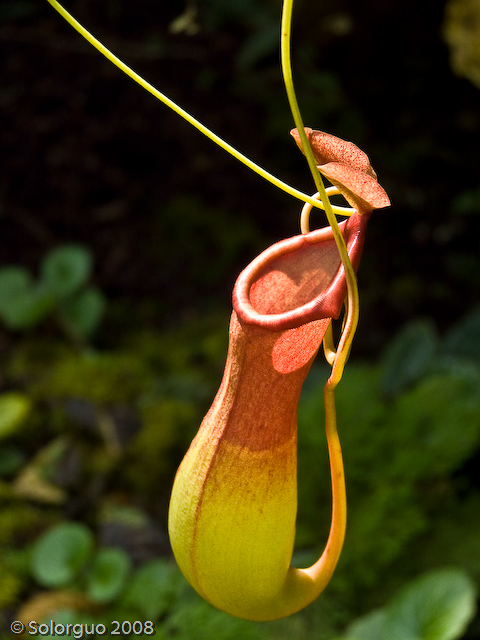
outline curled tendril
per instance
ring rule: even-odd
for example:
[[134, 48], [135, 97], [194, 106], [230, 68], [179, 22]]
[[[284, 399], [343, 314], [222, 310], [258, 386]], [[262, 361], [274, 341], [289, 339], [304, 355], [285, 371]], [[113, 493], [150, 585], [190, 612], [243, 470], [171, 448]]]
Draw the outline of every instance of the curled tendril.
[[[305, 203], [302, 209], [300, 216], [300, 224], [301, 232], [305, 234], [310, 231], [310, 225], [309, 221], [311, 212], [313, 207], [310, 203]], [[337, 206], [335, 212], [336, 214], [339, 209], [343, 213], [341, 214], [350, 217], [355, 211], [355, 209], [351, 207], [343, 207]], [[332, 186], [325, 189], [328, 197], [334, 196], [340, 194], [340, 190], [336, 186]], [[320, 200], [321, 197], [319, 191], [311, 197]]]

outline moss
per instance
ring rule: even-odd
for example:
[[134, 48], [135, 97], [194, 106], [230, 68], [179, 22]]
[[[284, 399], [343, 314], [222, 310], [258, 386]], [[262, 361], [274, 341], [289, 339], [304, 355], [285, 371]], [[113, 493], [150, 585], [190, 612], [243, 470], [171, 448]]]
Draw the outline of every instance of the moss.
[[97, 404], [104, 405], [121, 401], [126, 402], [135, 399], [145, 388], [151, 375], [144, 363], [133, 354], [121, 353], [84, 353], [78, 354], [73, 352], [55, 362], [48, 373], [37, 380], [32, 389], [35, 395], [45, 398], [64, 397], [82, 398]]
[[[185, 439], [185, 434], [191, 432], [191, 425], [197, 425], [201, 418], [194, 404], [190, 402], [171, 398], [144, 406], [141, 413], [143, 421], [143, 427], [127, 449], [124, 470], [124, 476], [129, 485], [142, 493], [150, 494], [158, 492], [158, 485], [167, 478], [173, 474], [178, 461], [176, 456], [172, 456], [172, 451], [177, 443]], [[144, 473], [147, 468], [149, 473]]]
[[49, 525], [55, 517], [52, 512], [29, 504], [18, 503], [0, 498], [0, 548], [13, 547], [23, 544], [31, 538], [38, 534], [39, 530]]
[[12, 607], [18, 603], [21, 593], [25, 586], [26, 580], [10, 569], [4, 562], [0, 562], [0, 611]]

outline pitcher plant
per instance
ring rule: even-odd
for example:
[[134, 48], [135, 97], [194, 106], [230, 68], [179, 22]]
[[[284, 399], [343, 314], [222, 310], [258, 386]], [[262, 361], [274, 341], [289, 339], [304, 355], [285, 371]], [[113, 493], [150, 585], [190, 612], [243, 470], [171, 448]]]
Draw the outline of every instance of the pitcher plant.
[[[341, 448], [337, 430], [334, 392], [342, 376], [358, 322], [359, 304], [356, 275], [362, 252], [366, 230], [372, 211], [391, 204], [366, 156], [357, 146], [332, 135], [304, 127], [294, 90], [290, 57], [291, 25], [293, 0], [283, 1], [281, 29], [281, 67], [295, 128], [290, 133], [307, 160], [317, 191], [310, 197], [269, 173], [224, 141], [128, 67], [75, 20], [56, 0], [47, 0], [85, 38], [120, 69], [209, 138], [269, 182], [304, 203], [300, 217], [300, 234], [276, 243], [257, 256], [240, 274], [233, 289], [228, 351], [223, 378], [215, 398], [176, 474], [169, 509], [169, 534], [174, 556], [187, 581], [211, 604], [235, 616], [255, 620], [269, 620], [291, 615], [316, 599], [329, 582], [339, 558], [344, 541], [346, 526], [346, 490]], [[294, 546], [297, 503], [297, 407], [303, 383], [321, 345], [332, 370], [324, 388], [325, 426], [329, 454], [332, 489], [332, 511], [329, 537], [321, 557], [310, 568], [295, 568], [290, 565]], [[312, 207], [324, 210], [328, 226], [310, 231], [309, 217]], [[333, 338], [332, 324], [344, 311], [336, 347]], [[340, 194], [347, 201], [343, 206], [334, 205], [329, 199]], [[322, 175], [332, 184], [325, 188]], [[336, 215], [346, 218], [339, 224]]]

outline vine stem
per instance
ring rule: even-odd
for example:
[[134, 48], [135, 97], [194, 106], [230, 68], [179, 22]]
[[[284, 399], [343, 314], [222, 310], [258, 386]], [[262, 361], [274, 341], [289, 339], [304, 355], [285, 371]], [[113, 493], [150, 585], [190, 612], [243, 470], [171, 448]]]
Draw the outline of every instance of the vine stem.
[[[291, 196], [318, 208], [323, 209], [323, 203], [291, 186], [264, 169], [213, 132], [193, 116], [174, 102], [145, 79], [130, 68], [84, 27], [56, 0], [48, 0], [52, 7], [86, 40], [112, 63], [134, 81], [217, 145], [264, 179]], [[346, 207], [332, 207], [340, 215], [345, 215]]]
[[[290, 49], [291, 45], [291, 23], [294, 0], [284, 0], [282, 10], [281, 39], [281, 62], [286, 91], [292, 114], [310, 170], [318, 192], [315, 196], [320, 198], [324, 204], [324, 209], [334, 237], [344, 269], [347, 286], [346, 311], [343, 328], [336, 352], [333, 351], [331, 331], [327, 333], [327, 339], [324, 345], [325, 354], [332, 367], [331, 374], [324, 389], [325, 427], [329, 453], [332, 488], [332, 511], [330, 531], [324, 552], [317, 562], [305, 571], [316, 583], [318, 590], [323, 590], [330, 579], [340, 556], [345, 536], [347, 517], [347, 504], [343, 458], [337, 427], [335, 400], [335, 388], [341, 379], [358, 322], [359, 297], [356, 276], [348, 254], [345, 242], [340, 230], [321, 175], [317, 168], [313, 153], [306, 135], [293, 84]], [[301, 222], [301, 233], [308, 232], [309, 203], [302, 209]]]
[[284, 0], [282, 10], [281, 33], [281, 60], [282, 70], [287, 96], [295, 125], [298, 131], [307, 161], [320, 198], [324, 205], [324, 209], [328, 222], [331, 227], [344, 269], [347, 287], [347, 310], [342, 333], [338, 346], [330, 377], [327, 383], [328, 388], [332, 393], [341, 379], [349, 353], [358, 322], [359, 299], [356, 275], [348, 255], [344, 239], [340, 231], [335, 215], [333, 206], [330, 202], [322, 177], [318, 169], [307, 137], [305, 133], [303, 121], [298, 104], [294, 87], [291, 60], [291, 29], [293, 6], [294, 0]]

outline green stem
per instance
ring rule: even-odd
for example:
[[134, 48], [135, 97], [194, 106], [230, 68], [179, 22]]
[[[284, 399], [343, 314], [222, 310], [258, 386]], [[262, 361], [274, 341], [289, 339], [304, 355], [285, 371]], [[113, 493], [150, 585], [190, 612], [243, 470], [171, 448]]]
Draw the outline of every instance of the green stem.
[[[320, 209], [324, 208], [323, 203], [289, 185], [258, 165], [210, 130], [193, 116], [179, 106], [173, 101], [138, 74], [122, 61], [88, 31], [68, 12], [55, 0], [48, 0], [54, 9], [79, 33], [95, 48], [113, 64], [143, 88], [155, 97], [220, 147], [260, 176], [281, 190], [298, 199]], [[344, 207], [333, 207], [339, 215], [344, 214]]]
[[[316, 166], [315, 160], [305, 132], [301, 113], [298, 104], [294, 87], [291, 62], [291, 23], [293, 7], [293, 0], [284, 0], [283, 4], [281, 28], [281, 57], [282, 73], [292, 116], [301, 139], [302, 147], [304, 152], [315, 184], [322, 200], [326, 195], [322, 178]], [[327, 196], [325, 198], [325, 204], [330, 201]]]
[[[335, 399], [335, 389], [342, 376], [345, 365], [358, 321], [358, 291], [355, 273], [321, 176], [317, 168], [313, 153], [306, 135], [295, 93], [292, 75], [290, 51], [291, 33], [291, 19], [294, 0], [284, 0], [282, 14], [281, 41], [281, 56], [283, 76], [292, 114], [310, 170], [320, 197], [324, 203], [326, 216], [331, 227], [344, 269], [347, 285], [347, 309], [345, 323], [336, 353], [333, 349], [333, 343], [330, 324], [324, 344], [326, 358], [332, 365], [332, 371], [324, 389], [325, 425], [329, 453], [332, 487], [332, 508], [331, 525], [326, 547], [320, 559], [311, 567], [305, 571], [313, 580], [319, 592], [323, 590], [330, 579], [340, 556], [346, 531], [347, 505], [342, 452], [337, 430]], [[302, 225], [308, 226], [308, 205], [305, 205], [301, 220]], [[309, 230], [302, 228], [303, 233]]]
[[330, 389], [334, 389], [340, 380], [345, 366], [358, 322], [358, 314], [359, 302], [356, 275], [348, 255], [344, 239], [341, 233], [331, 204], [324, 186], [322, 178], [317, 168], [313, 153], [306, 135], [302, 118], [296, 97], [293, 81], [290, 50], [291, 44], [291, 23], [294, 0], [284, 0], [282, 11], [281, 36], [281, 58], [282, 70], [286, 91], [295, 125], [299, 133], [303, 149], [317, 189], [324, 204], [325, 213], [332, 230], [339, 254], [344, 268], [347, 286], [347, 313], [331, 374], [328, 383]]

